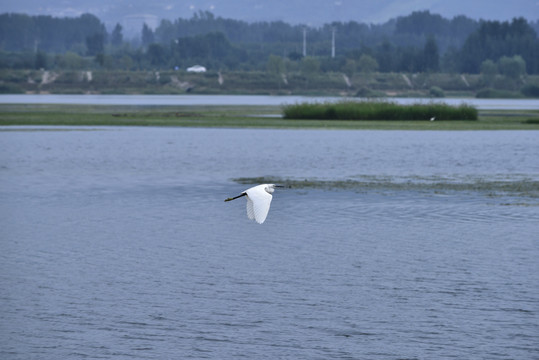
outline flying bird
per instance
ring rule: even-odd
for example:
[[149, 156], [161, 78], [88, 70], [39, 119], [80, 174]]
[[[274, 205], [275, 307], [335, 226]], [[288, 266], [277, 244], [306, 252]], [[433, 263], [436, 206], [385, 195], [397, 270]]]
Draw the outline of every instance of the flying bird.
[[241, 193], [240, 195], [224, 200], [226, 202], [245, 196], [247, 197], [247, 206], [246, 204], [248, 218], [252, 220], [254, 219], [257, 223], [262, 224], [267, 217], [272, 199], [272, 195], [271, 195], [276, 187], [283, 187], [283, 186], [272, 184], [262, 184], [250, 188]]

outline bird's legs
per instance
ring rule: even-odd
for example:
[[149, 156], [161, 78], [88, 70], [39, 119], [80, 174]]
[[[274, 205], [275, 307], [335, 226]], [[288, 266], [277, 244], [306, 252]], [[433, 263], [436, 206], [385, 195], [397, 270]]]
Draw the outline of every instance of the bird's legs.
[[233, 200], [247, 195], [247, 193], [245, 192], [235, 197], [229, 198], [228, 198], [224, 200], [225, 202]]

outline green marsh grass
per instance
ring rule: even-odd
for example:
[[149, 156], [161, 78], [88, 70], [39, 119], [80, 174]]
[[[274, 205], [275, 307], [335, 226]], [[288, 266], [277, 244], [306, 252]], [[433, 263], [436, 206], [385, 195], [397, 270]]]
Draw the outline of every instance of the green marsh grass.
[[6, 130], [6, 126], [17, 125], [47, 126], [148, 126], [210, 127], [231, 128], [268, 128], [291, 129], [343, 129], [357, 130], [361, 129], [378, 130], [539, 130], [539, 110], [496, 110], [480, 111], [478, 121], [443, 121], [407, 120], [401, 121], [357, 120], [321, 120], [317, 119], [299, 120], [282, 119], [282, 107], [277, 105], [261, 106], [199, 106], [195, 105], [173, 106], [141, 106], [95, 105], [0, 104], [0, 131]]
[[526, 205], [538, 206], [539, 192], [539, 181], [531, 179], [498, 179], [470, 178], [457, 181], [440, 177], [433, 177], [427, 178], [412, 176], [404, 180], [388, 176], [365, 176], [358, 176], [354, 179], [331, 180], [311, 179], [299, 179], [270, 176], [235, 178], [230, 180], [246, 185], [265, 183], [276, 183], [292, 189], [314, 189], [343, 190], [360, 192], [373, 191], [426, 191], [438, 193], [457, 192], [468, 192], [481, 193], [490, 197], [508, 195], [517, 196], [534, 200]]
[[335, 103], [303, 103], [285, 106], [283, 110], [284, 119], [308, 119], [331, 120], [383, 120], [406, 121], [413, 120], [420, 121], [425, 120], [427, 121], [434, 117], [436, 121], [445, 120], [472, 120], [474, 121], [478, 119], [478, 110], [472, 106], [464, 104], [457, 106], [451, 106], [444, 103], [436, 103], [403, 105], [391, 102], [381, 101], [343, 101]]

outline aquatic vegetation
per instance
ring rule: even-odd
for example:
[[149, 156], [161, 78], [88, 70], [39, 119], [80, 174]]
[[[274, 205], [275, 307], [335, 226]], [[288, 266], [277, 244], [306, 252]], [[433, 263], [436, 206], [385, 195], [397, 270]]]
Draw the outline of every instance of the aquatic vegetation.
[[399, 178], [390, 176], [373, 176], [365, 175], [349, 179], [337, 180], [315, 179], [298, 179], [267, 176], [250, 178], [237, 178], [232, 180], [242, 184], [269, 183], [278, 183], [290, 188], [301, 189], [343, 190], [356, 192], [379, 191], [423, 191], [439, 193], [459, 191], [482, 193], [488, 196], [495, 196], [509, 194], [515, 196], [539, 199], [539, 181], [525, 178], [493, 179], [487, 179], [479, 177], [473, 177], [461, 179], [430, 177], [425, 178], [417, 176]]
[[281, 118], [282, 107], [278, 105], [186, 105], [174, 106], [124, 105], [33, 104], [0, 104], [0, 126], [19, 125], [41, 126], [45, 125], [66, 126], [168, 126], [196, 127], [259, 128], [314, 129], [332, 129], [411, 130], [539, 130], [539, 110], [484, 110], [479, 112], [479, 119], [475, 121], [440, 121], [439, 116], [433, 121], [429, 119], [393, 121], [365, 120], [327, 120], [321, 119], [293, 120]]
[[478, 112], [476, 108], [470, 105], [464, 104], [457, 106], [453, 106], [443, 103], [418, 103], [410, 105], [404, 105], [386, 101], [341, 101], [343, 102], [332, 103], [328, 102], [324, 103], [303, 103], [285, 106], [282, 111], [285, 119], [314, 119], [337, 120], [421, 120], [428, 121], [433, 118], [437, 121], [448, 120], [478, 120]]

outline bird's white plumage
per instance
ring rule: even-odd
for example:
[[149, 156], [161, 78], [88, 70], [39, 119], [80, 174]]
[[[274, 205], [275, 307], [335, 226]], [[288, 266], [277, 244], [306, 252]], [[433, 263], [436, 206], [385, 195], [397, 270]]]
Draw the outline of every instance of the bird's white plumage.
[[247, 215], [250, 220], [254, 220], [255, 219], [254, 206], [253, 202], [247, 195], [247, 201], [246, 205], [247, 211]]
[[269, 211], [272, 199], [272, 195], [271, 195], [276, 187], [284, 187], [280, 185], [270, 184], [260, 184], [262, 185], [255, 186], [246, 190], [237, 196], [225, 199], [225, 202], [231, 201], [245, 196], [247, 199], [246, 209], [248, 218], [255, 221], [260, 224], [261, 224], [265, 221]]
[[246, 190], [245, 192], [247, 195], [247, 206], [246, 204], [248, 218], [252, 220], [254, 219], [257, 223], [262, 224], [265, 220], [269, 212], [270, 206], [272, 199], [272, 195], [267, 191], [273, 191], [273, 188], [270, 188], [268, 184], [263, 184], [251, 188]]

